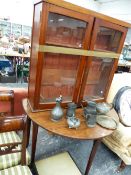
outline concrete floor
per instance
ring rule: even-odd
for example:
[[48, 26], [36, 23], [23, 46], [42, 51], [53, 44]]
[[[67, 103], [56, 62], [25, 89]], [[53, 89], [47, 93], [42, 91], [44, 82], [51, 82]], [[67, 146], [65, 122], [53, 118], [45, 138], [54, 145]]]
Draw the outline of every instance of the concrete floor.
[[[89, 157], [90, 152], [92, 147], [92, 141], [83, 141], [72, 139], [67, 138], [55, 135], [48, 134], [48, 132], [43, 129], [39, 127], [39, 131], [38, 135], [36, 153], [36, 160], [51, 156], [57, 154], [61, 152], [68, 151], [75, 162], [79, 169], [82, 173], [82, 175], [84, 175], [85, 170], [87, 161]], [[89, 173], [89, 175], [131, 175], [131, 166], [126, 166], [126, 167], [123, 171], [118, 173], [117, 170], [118, 166], [119, 166], [121, 161], [117, 155], [112, 152], [102, 143], [99, 147], [97, 151], [96, 155]], [[31, 147], [28, 148], [31, 149]]]
[[[39, 127], [39, 132], [37, 141], [36, 160], [56, 154], [60, 152], [68, 151], [74, 160], [78, 167], [82, 173], [83, 175], [85, 170], [87, 161], [89, 157], [90, 151], [92, 147], [92, 141], [83, 141], [71, 139], [66, 138], [54, 135], [48, 134], [44, 129], [40, 128]], [[120, 161], [119, 157], [112, 152], [103, 144], [101, 144], [97, 151], [96, 156], [93, 162], [92, 166], [90, 170], [89, 175], [131, 175], [131, 166], [127, 166], [122, 172], [117, 173], [116, 170], [120, 163]], [[28, 87], [27, 83], [5, 83], [7, 84], [0, 83], [0, 86], [9, 87], [23, 87], [27, 88]], [[31, 150], [31, 143], [30, 141], [29, 150]]]

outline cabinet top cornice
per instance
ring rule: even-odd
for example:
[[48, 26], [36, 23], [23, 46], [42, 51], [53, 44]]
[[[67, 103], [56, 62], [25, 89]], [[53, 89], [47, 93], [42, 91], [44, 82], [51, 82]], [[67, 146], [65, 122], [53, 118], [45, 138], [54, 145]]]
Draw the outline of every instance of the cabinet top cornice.
[[35, 5], [42, 2], [48, 2], [48, 3], [56, 5], [62, 7], [75, 11], [85, 14], [87, 14], [98, 18], [101, 19], [117, 24], [125, 27], [131, 28], [131, 24], [127, 22], [111, 17], [100, 13], [96, 12], [92, 10], [87, 9], [73, 4], [65, 1], [63, 0], [34, 0], [34, 5]]

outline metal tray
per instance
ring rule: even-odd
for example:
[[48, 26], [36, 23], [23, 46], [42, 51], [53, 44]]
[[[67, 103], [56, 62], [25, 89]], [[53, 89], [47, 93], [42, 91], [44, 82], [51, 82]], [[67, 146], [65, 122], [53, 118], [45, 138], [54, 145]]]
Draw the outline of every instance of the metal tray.
[[112, 118], [106, 115], [97, 115], [96, 120], [97, 124], [98, 124], [103, 127], [110, 129], [116, 129], [117, 128], [117, 124], [115, 120]]

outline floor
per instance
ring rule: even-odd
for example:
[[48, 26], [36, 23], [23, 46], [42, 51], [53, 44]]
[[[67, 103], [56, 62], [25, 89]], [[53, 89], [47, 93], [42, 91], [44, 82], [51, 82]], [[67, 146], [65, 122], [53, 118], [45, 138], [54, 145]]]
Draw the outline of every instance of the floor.
[[[36, 156], [36, 160], [39, 160], [45, 157], [48, 157], [52, 155], [57, 154], [61, 152], [68, 151], [82, 173], [82, 175], [84, 175], [85, 170], [87, 161], [89, 157], [90, 152], [92, 147], [92, 141], [83, 141], [72, 139], [66, 138], [59, 136], [50, 134], [45, 130], [39, 127], [39, 136], [37, 140]], [[118, 173], [117, 170], [117, 168], [120, 164], [120, 160], [117, 155], [116, 155], [112, 152], [102, 143], [101, 144], [98, 149], [96, 155], [89, 173], [89, 175], [131, 175], [131, 166], [127, 166], [123, 171]]]
[[[39, 136], [37, 140], [36, 156], [36, 160], [56, 154], [60, 152], [68, 151], [72, 157], [82, 173], [83, 175], [85, 170], [85, 169], [92, 145], [92, 141], [83, 141], [61, 137], [56, 135], [49, 134], [48, 132], [41, 128], [39, 128]], [[117, 168], [120, 163], [120, 159], [103, 144], [101, 144], [98, 149], [96, 155], [89, 173], [89, 175], [131, 175], [131, 166], [127, 166], [122, 172], [117, 173]], [[27, 88], [27, 83], [13, 84], [9, 83], [5, 84], [4, 85], [6, 87], [23, 87]], [[29, 150], [31, 150], [31, 139], [30, 141]], [[0, 87], [1, 85], [3, 86], [0, 82]]]

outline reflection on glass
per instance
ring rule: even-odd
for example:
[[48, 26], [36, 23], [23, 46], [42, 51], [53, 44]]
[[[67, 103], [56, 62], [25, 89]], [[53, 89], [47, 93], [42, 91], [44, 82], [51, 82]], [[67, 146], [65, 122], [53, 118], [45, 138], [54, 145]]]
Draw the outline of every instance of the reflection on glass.
[[40, 97], [40, 103], [53, 102], [55, 102], [55, 98], [60, 96], [61, 94], [63, 98], [63, 101], [72, 101], [73, 94], [76, 80], [76, 76], [80, 58], [79, 56], [66, 55], [62, 54], [56, 54], [48, 53], [44, 55], [44, 57], [43, 62], [44, 60], [43, 67], [41, 88]]
[[97, 58], [99, 59], [95, 58], [94, 58], [88, 74], [86, 85], [84, 93], [84, 100], [89, 99], [98, 99], [104, 97], [104, 95], [109, 78], [111, 70], [112, 70], [113, 62], [114, 62], [113, 59], [109, 58], [102, 58], [104, 59]]
[[117, 30], [112, 29], [103, 27], [100, 27], [99, 29], [99, 33], [98, 31], [96, 42], [95, 45], [94, 49], [95, 47], [95, 50], [102, 50], [117, 52], [117, 51], [119, 44], [122, 34], [122, 33]]
[[50, 44], [61, 45], [65, 45], [69, 47], [74, 47], [81, 48], [83, 43], [83, 41], [85, 34], [86, 26], [86, 22], [81, 21], [73, 18], [61, 15], [54, 13], [49, 13], [48, 20], [47, 33], [46, 38], [46, 42]]

